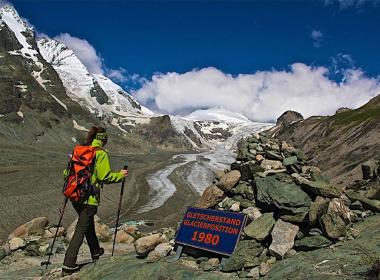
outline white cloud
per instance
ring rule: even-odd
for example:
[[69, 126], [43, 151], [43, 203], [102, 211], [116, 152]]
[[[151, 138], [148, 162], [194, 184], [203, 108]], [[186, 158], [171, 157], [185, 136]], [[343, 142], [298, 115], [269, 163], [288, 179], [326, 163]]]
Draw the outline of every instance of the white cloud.
[[63, 43], [75, 53], [81, 61], [87, 68], [90, 73], [99, 74], [104, 74], [103, 63], [101, 56], [97, 53], [95, 49], [87, 40], [72, 36], [67, 33], [63, 33], [53, 38]]
[[285, 110], [294, 110], [300, 112], [306, 117], [313, 115], [325, 115], [332, 114], [340, 107], [356, 108], [364, 104], [370, 99], [380, 93], [380, 78], [367, 78], [360, 69], [352, 69], [344, 71], [344, 78], [342, 82], [338, 83], [328, 78], [328, 69], [324, 67], [313, 67], [300, 63], [291, 64], [290, 71], [260, 71], [253, 74], [241, 74], [234, 76], [224, 73], [217, 69], [212, 67], [195, 70], [181, 74], [173, 72], [165, 74], [157, 74], [153, 76], [151, 81], [147, 81], [142, 88], [134, 92], [135, 97], [145, 105], [150, 105], [154, 108], [164, 113], [177, 114], [185, 114], [200, 108], [209, 108], [222, 106], [230, 111], [240, 113], [252, 120], [259, 121], [275, 121]]
[[314, 47], [319, 48], [321, 45], [323, 38], [323, 33], [321, 31], [317, 30], [312, 30], [311, 35], [310, 33], [310, 37], [313, 39], [313, 43]]
[[119, 69], [108, 69], [108, 68], [105, 70], [106, 74], [106, 76], [115, 81], [118, 82], [124, 83], [129, 82], [135, 84], [139, 84], [139, 85], [143, 84], [146, 80], [145, 78], [137, 74], [129, 74], [127, 70], [121, 67], [117, 68]]

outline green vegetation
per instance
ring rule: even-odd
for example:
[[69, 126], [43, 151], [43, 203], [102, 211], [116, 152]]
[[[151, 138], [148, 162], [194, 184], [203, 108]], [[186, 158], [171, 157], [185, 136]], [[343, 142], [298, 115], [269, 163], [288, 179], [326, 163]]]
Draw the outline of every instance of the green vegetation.
[[349, 111], [337, 114], [332, 117], [335, 121], [336, 124], [343, 125], [353, 125], [357, 123], [361, 123], [364, 122], [369, 119], [380, 119], [380, 106], [377, 104], [370, 104], [372, 105], [367, 104], [357, 110]]

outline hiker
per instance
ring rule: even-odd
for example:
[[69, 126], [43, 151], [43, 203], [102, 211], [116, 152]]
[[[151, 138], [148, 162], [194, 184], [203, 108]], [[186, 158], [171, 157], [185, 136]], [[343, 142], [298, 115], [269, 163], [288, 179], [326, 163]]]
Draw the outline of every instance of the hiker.
[[[91, 184], [94, 188], [93, 194], [89, 195], [87, 199], [83, 202], [76, 202], [72, 201], [72, 205], [79, 216], [75, 231], [65, 255], [62, 271], [62, 275], [67, 275], [78, 271], [80, 267], [76, 263], [79, 250], [85, 235], [91, 254], [93, 262], [94, 261], [98, 260], [101, 255], [104, 254], [104, 249], [100, 247], [95, 231], [94, 217], [97, 212], [97, 208], [100, 201], [100, 185], [104, 183], [107, 184], [121, 182], [124, 177], [128, 176], [128, 171], [123, 169], [118, 172], [111, 172], [110, 165], [107, 153], [103, 148], [106, 144], [108, 138], [105, 128], [93, 126], [88, 133], [86, 144], [89, 146], [96, 147], [96, 155], [93, 172], [91, 176]], [[67, 170], [64, 171], [65, 175], [67, 175]]]

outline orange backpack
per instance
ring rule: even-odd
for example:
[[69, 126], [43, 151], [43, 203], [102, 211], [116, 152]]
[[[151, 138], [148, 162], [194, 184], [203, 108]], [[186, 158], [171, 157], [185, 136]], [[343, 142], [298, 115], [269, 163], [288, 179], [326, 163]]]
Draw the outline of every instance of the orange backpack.
[[95, 189], [91, 182], [91, 177], [94, 171], [94, 168], [96, 156], [96, 151], [102, 148], [97, 147], [77, 145], [75, 147], [68, 165], [67, 169], [68, 173], [63, 188], [63, 194], [68, 198], [73, 201], [78, 202], [82, 202], [88, 199], [89, 195], [95, 194]]

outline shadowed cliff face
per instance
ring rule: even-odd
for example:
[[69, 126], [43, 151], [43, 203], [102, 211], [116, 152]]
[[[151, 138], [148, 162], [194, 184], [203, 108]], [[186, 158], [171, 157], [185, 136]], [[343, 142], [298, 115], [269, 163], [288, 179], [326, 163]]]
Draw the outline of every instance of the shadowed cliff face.
[[360, 164], [370, 159], [376, 158], [380, 158], [380, 96], [377, 96], [360, 108], [353, 110], [340, 113], [327, 117], [311, 117], [305, 120], [288, 125], [277, 126], [270, 130], [271, 134], [283, 140], [285, 140], [304, 150], [310, 158], [328, 174], [334, 182], [343, 185], [347, 185], [354, 180], [361, 179]]

